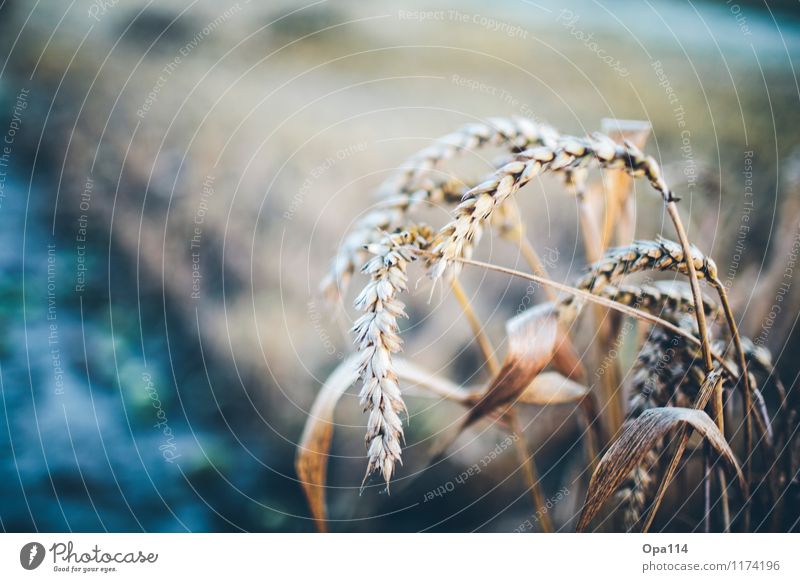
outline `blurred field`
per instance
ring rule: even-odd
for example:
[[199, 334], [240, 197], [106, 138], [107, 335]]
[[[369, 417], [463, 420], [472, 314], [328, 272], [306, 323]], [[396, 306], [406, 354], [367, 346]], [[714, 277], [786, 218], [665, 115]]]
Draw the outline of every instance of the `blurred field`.
[[[310, 531], [312, 527], [292, 466], [296, 442], [320, 382], [351, 348], [346, 330], [353, 310], [334, 313], [316, 293], [334, 250], [387, 174], [430, 140], [468, 122], [494, 115], [533, 117], [576, 135], [599, 130], [602, 117], [649, 120], [654, 130], [647, 150], [660, 160], [681, 203], [691, 236], [720, 264], [749, 335], [761, 334], [798, 227], [798, 65], [800, 29], [792, 4], [741, 3], [739, 16], [723, 3], [518, 1], [453, 3], [324, 1], [313, 4], [203, 1], [30, 3], [8, 0], [0, 5], [0, 133], [18, 117], [0, 207], [1, 320], [0, 359], [4, 412], [0, 417], [0, 524], [4, 530], [227, 530]], [[504, 436], [483, 426], [458, 454], [391, 496], [357, 492], [364, 466], [362, 417], [355, 398], [347, 398], [337, 416], [329, 494], [334, 531], [513, 530], [531, 514], [510, 454], [437, 504], [420, 504], [425, 492], [453, 478]], [[435, 294], [433, 316], [418, 318], [429, 299], [425, 282], [409, 303], [407, 350], [413, 361], [470, 385], [487, 379], [456, 305]], [[535, 245], [559, 260], [553, 274], [570, 282], [584, 262], [574, 201], [546, 178], [526, 188], [519, 200]], [[528, 435], [544, 471], [545, 490], [554, 492], [578, 470], [581, 452], [564, 447], [576, 430], [574, 418], [540, 415]], [[476, 272], [465, 279], [497, 345], [502, 345], [503, 325], [526, 293], [526, 284]], [[457, 419], [457, 408], [421, 399], [412, 403], [404, 473], [421, 466], [437, 432]], [[765, 332], [787, 387], [799, 372], [796, 322], [800, 292], [790, 284], [781, 315]], [[658, 196], [641, 184], [637, 191], [637, 230], [670, 234]], [[481, 256], [508, 265], [521, 264], [514, 252], [488, 237]], [[585, 493], [576, 485], [555, 512], [567, 520]], [[492, 158], [471, 157], [460, 165], [477, 177], [490, 170]], [[442, 222], [445, 209], [433, 209], [428, 215]]]

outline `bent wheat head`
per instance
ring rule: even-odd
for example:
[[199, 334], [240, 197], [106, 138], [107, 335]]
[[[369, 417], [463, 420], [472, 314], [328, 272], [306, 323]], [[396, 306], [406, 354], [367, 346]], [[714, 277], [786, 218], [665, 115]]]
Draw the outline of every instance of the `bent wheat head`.
[[399, 415], [406, 410], [399, 388], [397, 375], [392, 365], [392, 354], [401, 351], [402, 341], [399, 337], [397, 319], [405, 315], [404, 304], [396, 297], [407, 288], [407, 265], [416, 258], [409, 248], [424, 249], [429, 243], [433, 231], [425, 225], [415, 225], [402, 232], [385, 235], [380, 242], [368, 245], [367, 251], [374, 255], [363, 267], [363, 271], [370, 275], [370, 280], [355, 301], [355, 308], [365, 312], [354, 324], [355, 343], [360, 354], [359, 375], [363, 382], [359, 399], [365, 411], [369, 411], [366, 439], [369, 460], [365, 478], [377, 471], [381, 473], [388, 485], [397, 462], [401, 461], [402, 422]]

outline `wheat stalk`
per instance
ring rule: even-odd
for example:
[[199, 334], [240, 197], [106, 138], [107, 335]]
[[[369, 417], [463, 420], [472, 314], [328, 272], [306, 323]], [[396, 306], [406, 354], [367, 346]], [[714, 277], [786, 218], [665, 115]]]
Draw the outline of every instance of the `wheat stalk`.
[[[361, 263], [370, 280], [356, 300], [356, 307], [365, 312], [353, 327], [360, 359], [361, 402], [369, 414], [366, 437], [369, 461], [364, 483], [373, 472], [380, 472], [387, 486], [401, 457], [403, 426], [400, 417], [405, 410], [391, 356], [402, 349], [396, 320], [405, 314], [398, 295], [407, 288], [407, 264], [419, 255], [426, 256], [429, 273], [435, 280], [452, 273], [453, 290], [463, 307], [490, 368], [498, 368], [490, 343], [458, 283], [457, 274], [463, 264], [478, 265], [542, 283], [552, 299], [556, 289], [568, 293], [562, 301], [554, 301], [563, 326], [589, 302], [611, 308], [655, 325], [635, 364], [626, 423], [638, 421], [640, 414], [653, 408], [703, 408], [712, 401], [718, 436], [724, 440], [722, 401], [723, 380], [713, 366], [714, 359], [731, 387], [744, 387], [746, 460], [744, 468], [749, 482], [752, 447], [751, 409], [768, 457], [773, 440], [769, 414], [749, 365], [760, 371], [771, 370], [768, 358], [740, 336], [726, 292], [718, 277], [715, 263], [690, 243], [676, 206], [677, 199], [666, 185], [656, 162], [628, 141], [620, 145], [601, 133], [582, 138], [561, 136], [548, 127], [522, 119], [491, 119], [487, 123], [470, 125], [440, 139], [411, 158], [379, 190], [381, 201], [356, 224], [337, 254], [323, 287], [332, 296], [341, 290]], [[578, 199], [586, 257], [594, 263], [574, 287], [553, 283], [527, 237], [513, 197], [517, 190], [544, 172], [562, 173]], [[600, 255], [616, 221], [607, 219], [602, 236], [584, 198], [588, 168], [616, 170], [616, 177], [645, 177], [662, 197], [677, 234], [677, 243], [663, 239], [635, 242]], [[624, 467], [631, 473], [615, 494], [625, 509], [622, 516], [629, 530], [641, 520], [648, 500], [654, 497], [642, 529], [648, 531], [687, 444], [691, 425], [702, 420], [697, 415], [683, 419], [670, 417], [670, 426], [683, 426], [679, 442], [654, 496], [660, 444], [644, 456], [640, 453]], [[458, 180], [429, 175], [447, 160], [465, 151], [473, 151], [488, 145], [503, 146], [512, 152], [489, 178], [473, 188]], [[487, 224], [517, 244], [536, 275], [528, 275], [469, 259]], [[451, 221], [437, 232], [409, 222], [411, 212], [425, 202], [451, 204], [460, 200]], [[618, 286], [623, 276], [647, 270], [680, 272], [689, 278], [690, 287], [665, 288], [658, 285]], [[715, 318], [721, 312], [725, 315], [734, 357], [728, 360], [728, 346], [716, 341], [712, 349], [706, 316]], [[724, 473], [719, 472], [724, 529], [729, 530], [730, 518]], [[720, 308], [700, 292], [699, 279], [706, 279], [719, 295]], [[706, 506], [710, 508], [710, 468], [706, 467]], [[512, 430], [520, 430], [512, 409], [507, 412]], [[670, 361], [658, 366], [669, 344]], [[749, 498], [744, 502], [745, 520], [749, 519]], [[779, 413], [785, 408], [785, 394], [781, 394]], [[600, 344], [607, 344], [611, 336], [600, 335]], [[626, 474], [624, 470], [615, 478], [617, 486]], [[533, 461], [523, 450], [521, 459]]]
[[366, 250], [374, 256], [363, 266], [363, 271], [370, 276], [370, 280], [355, 300], [355, 307], [366, 313], [357, 319], [353, 327], [357, 349], [360, 355], [358, 372], [363, 384], [360, 394], [360, 401], [365, 411], [369, 411], [366, 439], [369, 460], [364, 482], [374, 472], [379, 471], [388, 485], [397, 462], [401, 462], [401, 443], [403, 432], [400, 414], [406, 410], [399, 388], [397, 375], [392, 365], [392, 354], [400, 351], [402, 344], [398, 331], [398, 318], [405, 316], [404, 305], [397, 296], [407, 289], [407, 265], [416, 258], [410, 249], [424, 249], [430, 242], [432, 230], [424, 225], [411, 225], [404, 231], [385, 235], [380, 242], [369, 245]]

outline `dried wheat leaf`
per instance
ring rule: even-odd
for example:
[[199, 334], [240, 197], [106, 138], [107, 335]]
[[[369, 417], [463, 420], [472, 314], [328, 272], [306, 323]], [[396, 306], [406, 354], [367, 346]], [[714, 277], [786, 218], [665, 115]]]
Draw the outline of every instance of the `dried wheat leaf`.
[[585, 503], [577, 528], [579, 532], [585, 530], [602, 506], [615, 492], [633, 468], [640, 464], [645, 455], [663, 438], [675, 429], [687, 426], [697, 431], [734, 470], [743, 489], [746, 488], [743, 474], [729, 445], [711, 418], [702, 410], [674, 407], [649, 409], [629, 423], [621, 435], [612, 445], [600, 461], [591, 479]]
[[573, 381], [557, 372], [545, 372], [536, 376], [518, 398], [516, 402], [541, 406], [556, 404], [576, 403], [582, 400], [589, 392], [586, 387]]
[[502, 407], [514, 403], [534, 379], [551, 361], [557, 346], [559, 335], [558, 315], [552, 304], [547, 303], [526, 311], [508, 321], [506, 327], [508, 337], [509, 349], [500, 371], [492, 380], [485, 391], [480, 394], [466, 419], [462, 429]]
[[585, 381], [586, 377], [586, 370], [567, 333], [561, 327], [558, 331], [558, 335], [551, 363], [553, 369], [572, 380], [581, 381]]
[[296, 470], [318, 530], [327, 531], [326, 516], [325, 491], [328, 457], [334, 428], [333, 417], [336, 405], [343, 394], [358, 379], [358, 366], [360, 358], [353, 355], [338, 366], [324, 384], [311, 408], [298, 448], [295, 463]]

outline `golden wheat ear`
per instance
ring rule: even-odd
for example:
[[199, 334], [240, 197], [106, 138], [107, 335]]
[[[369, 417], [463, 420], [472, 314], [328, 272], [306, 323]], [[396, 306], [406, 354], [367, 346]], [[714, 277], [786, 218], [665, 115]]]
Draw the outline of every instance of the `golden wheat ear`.
[[432, 237], [432, 230], [424, 225], [408, 225], [404, 231], [385, 235], [378, 243], [368, 245], [367, 250], [373, 256], [362, 268], [371, 278], [356, 299], [353, 305], [364, 314], [357, 319], [352, 329], [359, 358], [359, 376], [363, 383], [359, 395], [361, 404], [368, 416], [365, 440], [368, 453], [368, 463], [362, 487], [372, 473], [380, 473], [388, 486], [397, 464], [401, 463], [403, 432], [401, 416], [406, 410], [393, 364], [393, 354], [402, 351], [402, 341], [399, 334], [398, 319], [406, 316], [403, 305], [398, 296], [407, 289], [407, 265], [417, 257], [410, 249], [424, 249]]

